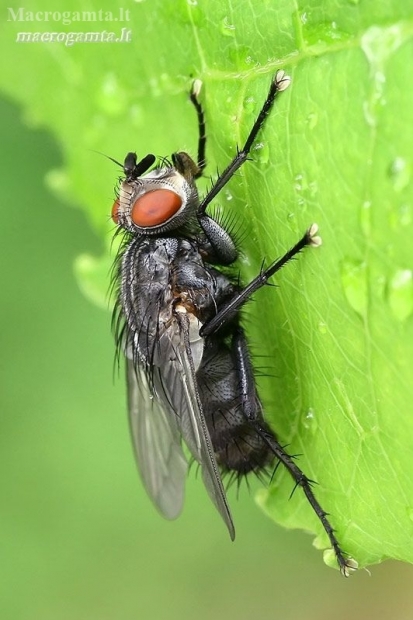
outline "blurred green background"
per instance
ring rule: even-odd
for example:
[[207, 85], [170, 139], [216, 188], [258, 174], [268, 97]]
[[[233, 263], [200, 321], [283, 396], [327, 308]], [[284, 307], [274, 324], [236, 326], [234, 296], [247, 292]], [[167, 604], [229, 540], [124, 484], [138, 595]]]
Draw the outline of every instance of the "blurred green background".
[[[109, 313], [89, 303], [80, 292], [73, 273], [74, 260], [82, 253], [98, 256], [105, 251], [103, 239], [94, 230], [83, 212], [50, 192], [50, 172], [68, 165], [63, 148], [51, 131], [34, 126], [30, 111], [31, 84], [41, 79], [29, 70], [30, 48], [17, 51], [7, 29], [10, 59], [3, 69], [28, 86], [26, 100], [18, 104], [5, 94], [0, 101], [2, 148], [1, 182], [3, 222], [0, 249], [2, 286], [0, 366], [1, 370], [1, 559], [0, 612], [3, 619], [99, 620], [219, 618], [306, 619], [376, 618], [400, 620], [413, 617], [412, 566], [389, 561], [345, 580], [322, 563], [320, 552], [314, 550], [307, 534], [278, 528], [256, 507], [253, 497], [258, 485], [252, 482], [250, 494], [244, 487], [237, 498], [234, 488], [229, 493], [237, 528], [237, 540], [233, 545], [194, 472], [189, 477], [184, 513], [178, 521], [169, 524], [158, 516], [143, 491], [136, 472], [127, 427], [123, 378], [113, 381], [113, 349]], [[93, 156], [81, 145], [77, 156], [97, 165], [89, 170], [91, 193], [103, 168], [107, 174], [98, 190], [106, 199], [100, 216], [106, 219], [113, 196], [111, 189], [117, 173]], [[116, 71], [117, 50], [81, 48], [87, 73], [89, 60], [102, 50], [102, 63]], [[114, 125], [107, 134], [108, 154], [118, 157], [128, 148], [117, 144]], [[66, 89], [43, 93], [46, 100], [69, 101], [73, 85], [68, 82]], [[139, 10], [151, 21], [149, 0]], [[50, 49], [42, 50], [45, 67], [50, 59]]]

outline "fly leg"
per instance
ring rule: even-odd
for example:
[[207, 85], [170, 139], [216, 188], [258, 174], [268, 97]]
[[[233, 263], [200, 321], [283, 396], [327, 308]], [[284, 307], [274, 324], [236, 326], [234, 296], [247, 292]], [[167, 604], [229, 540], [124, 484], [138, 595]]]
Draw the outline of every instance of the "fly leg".
[[269, 267], [265, 269], [245, 287], [235, 294], [232, 299], [225, 303], [211, 320], [204, 324], [200, 331], [200, 335], [203, 337], [209, 336], [215, 333], [222, 327], [232, 321], [235, 317], [244, 303], [246, 303], [252, 294], [267, 283], [268, 279], [278, 271], [290, 260], [300, 252], [307, 245], [316, 247], [321, 244], [321, 238], [317, 236], [318, 227], [314, 223], [296, 244], [279, 259], [273, 262]]
[[204, 112], [201, 104], [198, 99], [202, 83], [200, 80], [194, 80], [190, 93], [190, 100], [194, 106], [197, 114], [199, 135], [198, 140], [198, 150], [197, 159], [198, 171], [194, 177], [196, 179], [202, 176], [203, 171], [206, 166], [206, 159], [205, 155], [206, 145], [206, 132]]
[[229, 234], [212, 218], [206, 215], [199, 218], [199, 222], [205, 234], [206, 240], [202, 242], [202, 248], [205, 258], [208, 262], [217, 263], [224, 265], [229, 265], [235, 261], [238, 255], [236, 247]]
[[[211, 245], [211, 260], [218, 259], [221, 264], [228, 265], [235, 261], [237, 257], [237, 250], [229, 235], [221, 226], [205, 213], [207, 207], [210, 203], [247, 159], [253, 144], [271, 109], [278, 93], [286, 89], [290, 83], [290, 78], [280, 69], [272, 80], [267, 97], [242, 149], [238, 151], [232, 161], [218, 178], [214, 185], [201, 202], [198, 209], [198, 220]], [[198, 165], [200, 172], [194, 178], [201, 176], [205, 163], [205, 126], [202, 108], [198, 101], [197, 96], [199, 91], [196, 87], [198, 81], [195, 81], [191, 93], [191, 100], [197, 110], [200, 137], [198, 151]]]
[[291, 475], [295, 482], [295, 487], [300, 486], [316, 515], [321, 522], [336, 556], [340, 571], [347, 578], [356, 567], [355, 561], [345, 556], [335, 535], [334, 530], [327, 517], [327, 513], [323, 509], [314, 495], [312, 488], [313, 481], [308, 478], [296, 464], [293, 459], [284, 449], [266, 425], [262, 421], [260, 413], [261, 409], [259, 401], [257, 397], [253, 369], [250, 359], [246, 338], [243, 330], [238, 326], [233, 337], [232, 346], [238, 380], [238, 387], [241, 398], [241, 405], [243, 412], [249, 423], [266, 444], [275, 457], [281, 461]]
[[[203, 213], [199, 214], [199, 222], [207, 238], [207, 241], [203, 249], [208, 260], [226, 265], [230, 264], [236, 260], [237, 256], [237, 251], [233, 242], [229, 234], [212, 218]], [[190, 93], [190, 100], [194, 106], [197, 114], [198, 122], [198, 145], [197, 162], [192, 173], [194, 179], [201, 177], [206, 165], [206, 158], [205, 154], [206, 146], [206, 131], [205, 118], [203, 108], [198, 99], [202, 83], [200, 80], [194, 80]]]
[[201, 202], [198, 209], [199, 218], [203, 215], [208, 205], [223, 188], [236, 172], [248, 158], [250, 151], [259, 131], [263, 125], [273, 105], [277, 95], [288, 87], [291, 80], [289, 76], [285, 75], [284, 71], [279, 70], [276, 74], [271, 83], [267, 97], [261, 110], [242, 149], [237, 151], [237, 154], [232, 161], [218, 178], [214, 185]]
[[206, 158], [205, 154], [206, 146], [206, 133], [205, 118], [203, 108], [198, 99], [202, 83], [200, 80], [194, 80], [189, 96], [190, 100], [194, 107], [197, 114], [198, 124], [198, 150], [196, 163], [186, 152], [172, 153], [172, 161], [174, 166], [181, 174], [192, 182], [193, 180], [201, 177], [206, 166]]

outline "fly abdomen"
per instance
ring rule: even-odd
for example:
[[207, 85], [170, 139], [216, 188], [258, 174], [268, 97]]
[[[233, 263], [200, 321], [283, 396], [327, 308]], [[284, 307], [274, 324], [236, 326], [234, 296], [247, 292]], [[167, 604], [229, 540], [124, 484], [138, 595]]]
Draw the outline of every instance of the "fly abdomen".
[[[275, 459], [270, 447], [251, 424], [244, 412], [242, 399], [239, 389], [239, 381], [231, 349], [225, 342], [219, 339], [208, 339], [202, 364], [197, 374], [198, 384], [204, 413], [216, 458], [224, 474], [234, 472], [237, 477], [242, 477], [252, 471], [258, 473], [269, 465]], [[264, 423], [259, 400], [255, 397], [254, 406], [255, 418], [269, 435], [273, 435], [268, 426]]]
[[[224, 474], [234, 472], [237, 478], [241, 478], [252, 472], [260, 475], [274, 460], [274, 454], [261, 437], [245, 418], [242, 413], [235, 413], [231, 410], [222, 410], [211, 416], [209, 428], [214, 449], [217, 460]], [[267, 432], [271, 433], [267, 427]]]

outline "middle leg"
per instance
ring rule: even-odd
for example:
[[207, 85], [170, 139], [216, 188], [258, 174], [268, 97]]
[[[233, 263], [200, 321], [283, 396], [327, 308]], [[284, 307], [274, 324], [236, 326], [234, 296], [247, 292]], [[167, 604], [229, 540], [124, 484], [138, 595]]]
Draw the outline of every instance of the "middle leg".
[[233, 298], [223, 305], [213, 318], [203, 325], [200, 331], [200, 335], [204, 337], [212, 335], [235, 318], [241, 307], [256, 291], [267, 283], [268, 279], [278, 271], [289, 261], [301, 251], [305, 246], [311, 246], [318, 247], [321, 243], [321, 238], [317, 236], [318, 226], [314, 223], [296, 244], [279, 259], [273, 262], [269, 267], [265, 269], [245, 287], [242, 290], [235, 294]]

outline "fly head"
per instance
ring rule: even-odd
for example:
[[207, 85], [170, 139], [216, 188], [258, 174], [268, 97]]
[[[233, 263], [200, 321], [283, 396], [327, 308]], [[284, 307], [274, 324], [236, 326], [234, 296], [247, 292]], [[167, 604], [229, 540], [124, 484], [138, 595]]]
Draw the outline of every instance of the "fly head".
[[154, 168], [148, 172], [155, 162], [155, 155], [149, 154], [142, 159], [138, 163], [136, 153], [127, 153], [123, 167], [125, 178], [121, 183], [118, 196], [112, 208], [112, 219], [116, 224], [132, 233], [143, 235], [159, 235], [188, 226], [189, 222], [195, 218], [199, 202], [197, 189], [194, 181], [194, 177], [198, 168], [189, 155], [183, 152], [177, 153], [172, 156], [172, 164], [163, 165]]

